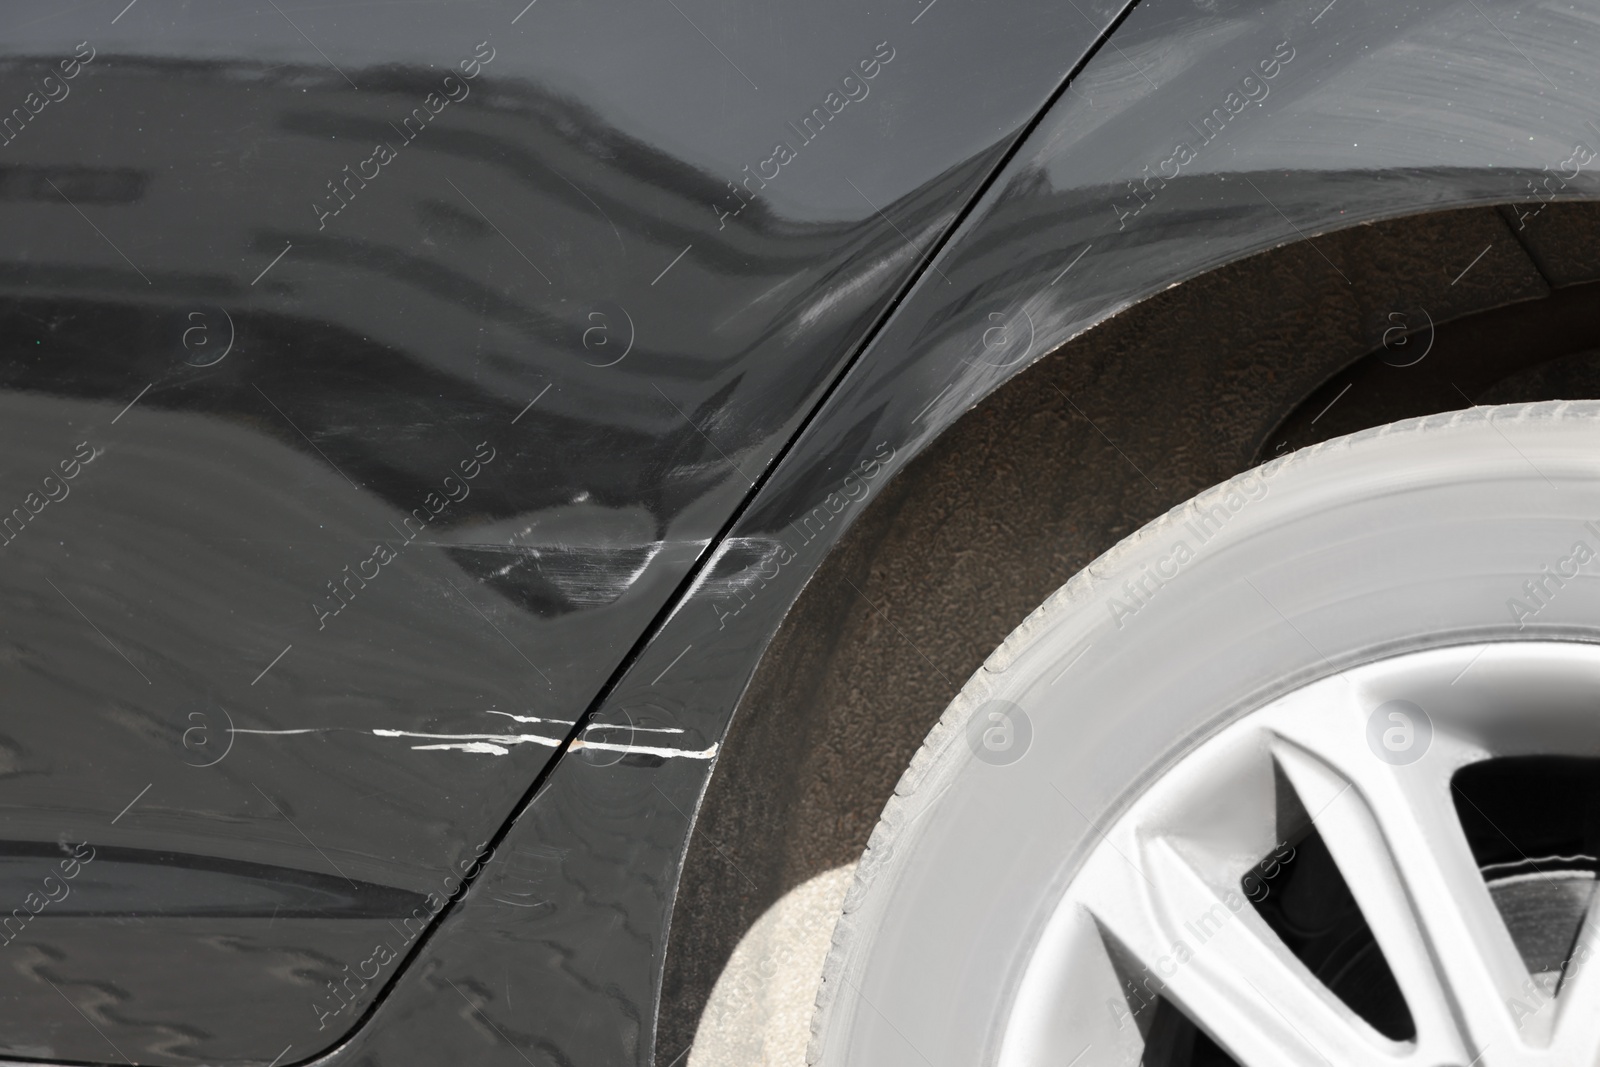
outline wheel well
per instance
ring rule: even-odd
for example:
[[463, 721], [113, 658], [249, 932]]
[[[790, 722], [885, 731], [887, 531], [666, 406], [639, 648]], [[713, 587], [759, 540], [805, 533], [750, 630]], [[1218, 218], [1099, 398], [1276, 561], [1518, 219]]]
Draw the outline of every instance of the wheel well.
[[[1488, 401], [1600, 398], [1600, 203], [1570, 202], [1528, 211], [1492, 205], [1362, 224], [1241, 259], [1143, 300], [1042, 358], [971, 409], [912, 461], [866, 507], [793, 605], [742, 698], [697, 819], [675, 906], [663, 988], [658, 1048], [688, 1045], [712, 987], [743, 932], [789, 888], [858, 857], [899, 777], [944, 708], [993, 649], [1048, 595], [1115, 543], [1169, 508], [1279, 451], [1401, 418]], [[1331, 263], [1362, 265], [1341, 281]]]

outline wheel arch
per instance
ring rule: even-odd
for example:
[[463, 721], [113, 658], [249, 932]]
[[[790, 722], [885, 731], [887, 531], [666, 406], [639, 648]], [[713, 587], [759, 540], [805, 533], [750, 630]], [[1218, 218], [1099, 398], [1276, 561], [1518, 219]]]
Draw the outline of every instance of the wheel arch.
[[[743, 933], [789, 889], [858, 857], [895, 783], [946, 705], [983, 661], [1040, 602], [1107, 548], [1169, 508], [1277, 452], [1394, 419], [1462, 406], [1498, 389], [1497, 402], [1554, 397], [1513, 395], [1572, 384], [1573, 376], [1541, 377], [1538, 369], [1600, 347], [1600, 331], [1572, 323], [1600, 317], [1600, 201], [1547, 204], [1529, 226], [1517, 204], [1456, 207], [1361, 223], [1235, 259], [1139, 300], [1028, 365], [959, 416], [868, 499], [790, 607], [743, 693], [698, 815], [678, 887], [663, 983], [658, 1048], [688, 1045], [714, 984]], [[1329, 260], [1363, 265], [1346, 286], [1325, 285]], [[1519, 352], [1493, 348], [1506, 335], [1529, 341]], [[1427, 336], [1428, 359], [1403, 367], [1412, 354]], [[1558, 321], [1543, 338], [1536, 333], [1552, 307]]]

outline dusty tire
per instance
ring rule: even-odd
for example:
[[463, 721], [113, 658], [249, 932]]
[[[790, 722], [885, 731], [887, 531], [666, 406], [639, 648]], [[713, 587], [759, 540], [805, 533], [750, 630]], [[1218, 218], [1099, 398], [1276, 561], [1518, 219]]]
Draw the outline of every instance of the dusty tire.
[[[1412, 652], [1487, 641], [1600, 642], [1599, 562], [1531, 597], [1525, 583], [1572, 564], [1576, 542], [1600, 551], [1600, 404], [1584, 402], [1486, 408], [1395, 424], [1323, 444], [1259, 467], [1176, 508], [1112, 549], [1047, 600], [990, 657], [944, 714], [896, 788], [857, 870], [824, 972], [808, 1060], [823, 1067], [972, 1067], [994, 1063], [1022, 974], [1041, 930], [1099, 833], [1185, 753], [1255, 709], [1336, 671]], [[1012, 718], [1011, 751], [985, 749], [981, 729], [995, 709]]]

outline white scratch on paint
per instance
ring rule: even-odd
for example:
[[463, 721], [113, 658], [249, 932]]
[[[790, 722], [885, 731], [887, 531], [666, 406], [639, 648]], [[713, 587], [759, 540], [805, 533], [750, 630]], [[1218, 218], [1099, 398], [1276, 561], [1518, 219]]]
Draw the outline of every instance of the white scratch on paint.
[[557, 725], [569, 726], [574, 725], [574, 721], [548, 719], [535, 716], [526, 716], [497, 710], [489, 709], [486, 713], [504, 716], [521, 723], [549, 723]]
[[[433, 733], [374, 727], [370, 732], [374, 736], [388, 738], [410, 738], [434, 743], [411, 745], [414, 751], [458, 751], [476, 754], [507, 755], [513, 746], [530, 743], [556, 749], [562, 745], [563, 738], [530, 733]], [[671, 758], [713, 759], [720, 748], [715, 742], [708, 749], [696, 750], [579, 740], [571, 745], [572, 750], [587, 748], [630, 755], [649, 755]], [[627, 730], [633, 733], [684, 734], [685, 729], [669, 727], [633, 727], [623, 724], [592, 723], [585, 728], [584, 733], [596, 730]], [[329, 732], [350, 728], [325, 727], [277, 730], [233, 729], [233, 733], [284, 736]], [[490, 710], [490, 714], [502, 715], [519, 722], [544, 723], [569, 726], [573, 723]]]
[[[394, 738], [405, 737], [453, 742], [490, 742], [500, 746], [533, 743], [555, 748], [561, 744], [561, 739], [534, 734], [490, 734], [478, 733], [456, 734], [425, 733], [382, 728], [375, 728], [372, 732], [375, 736]], [[504, 754], [503, 748], [499, 754]]]
[[[681, 728], [631, 726], [627, 724], [592, 723], [584, 727], [585, 732], [596, 730], [627, 730], [636, 733], [682, 734], [687, 732]], [[518, 715], [513, 713], [490, 709], [486, 713], [504, 716], [521, 723], [544, 723], [567, 726], [575, 725], [573, 721], [548, 719], [535, 716]]]
[[624, 730], [634, 733], [684, 734], [685, 730], [681, 728], [657, 728], [634, 726], [626, 724], [592, 723], [584, 728], [584, 732], [596, 730]]
[[271, 735], [278, 736], [295, 735], [325, 732], [335, 728], [306, 728], [279, 730], [232, 728], [230, 732], [237, 734]]
[[719, 745], [714, 743], [708, 748], [701, 750], [688, 750], [647, 746], [638, 746], [578, 740], [572, 743], [571, 749], [575, 750], [584, 748], [633, 754], [698, 759], [713, 759], [719, 750]]

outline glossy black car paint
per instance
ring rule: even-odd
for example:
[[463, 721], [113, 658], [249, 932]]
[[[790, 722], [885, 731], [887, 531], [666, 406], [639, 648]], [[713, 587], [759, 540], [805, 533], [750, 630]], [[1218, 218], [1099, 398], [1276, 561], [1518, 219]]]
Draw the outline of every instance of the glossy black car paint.
[[[1343, 0], [1337, 6], [1291, 3], [1207, 10], [1183, 3], [1141, 3], [1037, 130], [774, 473], [691, 590], [606, 700], [601, 720], [647, 709], [720, 737], [771, 635], [811, 574], [872, 491], [970, 406], [1034, 360], [1145, 296], [1248, 254], [1366, 221], [1470, 205], [1594, 196], [1587, 172], [1551, 179], [1587, 137], [1600, 91], [1584, 57], [1600, 42], [1584, 21], [1552, 11], [1520, 12], [1515, 44], [1496, 25], [1519, 10], [1471, 4], [1364, 5]], [[567, 974], [567, 984], [540, 984], [556, 1000], [536, 1018], [506, 1006], [478, 960], [498, 941], [469, 910], [447, 920], [434, 962], [442, 974], [477, 978], [474, 1004], [514, 1042], [608, 1062], [673, 1062], [683, 1047], [640, 1048], [632, 1035], [650, 1032], [668, 928], [692, 939], [696, 915], [672, 912], [675, 880], [706, 772], [686, 765], [598, 768], [566, 760], [506, 839], [570, 850], [536, 878], [553, 912], [502, 957]], [[1190, 137], [1204, 150], [1172, 180], [1143, 182]], [[423, 982], [414, 1001], [395, 999], [379, 1009], [422, 1013], [444, 985]], [[1229, 94], [1252, 95], [1276, 58], [1268, 97], [1233, 112]], [[1220, 136], [1193, 132], [1217, 106], [1229, 110]], [[1338, 286], [1362, 264], [1327, 262], [1326, 286]], [[1437, 263], [1445, 285], [1472, 264]], [[386, 1049], [376, 1027], [362, 1049]], [[632, 935], [625, 941], [607, 935], [619, 923]], [[483, 889], [502, 884], [492, 863]]]
[[[6, 511], [5, 791], [0, 792], [13, 902], [3, 1051], [17, 1057], [169, 1063], [305, 1061], [352, 1029], [491, 852], [490, 843], [562, 746], [595, 768], [710, 763], [718, 742], [652, 707], [580, 726], [577, 721], [940, 238], [1116, 12], [1087, 3], [1067, 21], [1046, 10], [681, 5], [423, 4], [397, 9], [144, 2], [8, 12], [0, 80], [0, 329]], [[517, 844], [493, 853], [504, 883], [451, 910], [491, 918], [512, 941], [555, 913], [536, 876], [563, 848]], [[649, 977], [622, 963], [613, 984], [626, 995], [573, 1006], [542, 1041], [648, 1054], [648, 1025], [616, 1031], [611, 1000], [649, 999]], [[427, 1054], [460, 1060], [480, 1035], [446, 1027]], [[500, 987], [553, 1010], [563, 1000], [506, 971]], [[61, 880], [75, 848], [92, 857]], [[408, 1057], [427, 1047], [394, 1030]]]
[[[360, 10], [165, 8], [148, 0], [128, 11], [61, 11], [14, 31], [7, 92], [92, 38], [95, 59], [7, 145], [7, 464], [19, 498], [86, 439], [96, 458], [7, 545], [9, 689], [53, 714], [16, 727], [7, 838], [211, 858], [350, 877], [362, 918], [268, 917], [242, 881], [232, 917], [172, 915], [129, 923], [111, 961], [74, 956], [108, 935], [42, 911], [25, 1011], [44, 1034], [13, 1054], [92, 1060], [112, 1057], [63, 999], [122, 1026], [147, 1060], [246, 1059], [302, 1061], [348, 1029], [394, 973], [400, 981], [328, 1062], [671, 1063], [682, 1051], [653, 1041], [667, 936], [679, 868], [715, 747], [768, 640], [825, 552], [891, 474], [972, 404], [1036, 358], [1145, 295], [1247, 253], [1357, 221], [1453, 205], [1529, 199], [1531, 181], [1561, 170], [1594, 113], [1593, 30], [1557, 12], [1471, 4], [1142, 4], [1059, 100], [772, 473], [766, 472], [894, 295], [1113, 13], [933, 6], [878, 11], [742, 7], [716, 13], [533, 6], [420, 7], [383, 24]], [[895, 56], [736, 216], [740, 178], [881, 41]], [[441, 907], [640, 633], [654, 631], [455, 905]], [[330, 993], [322, 986], [375, 959], [369, 943], [417, 912], [445, 917], [412, 961]], [[477, 461], [481, 477], [408, 556], [405, 518]], [[371, 178], [372, 142], [416, 106], [439, 107]], [[405, 574], [324, 589], [371, 558], [388, 525]], [[554, 722], [484, 728], [486, 709]], [[203, 975], [174, 964], [222, 948], [223, 963]], [[119, 1009], [136, 987], [160, 1008], [142, 1015]], [[1585, 194], [1581, 167], [1549, 195]], [[321, 730], [267, 739], [243, 729]], [[185, 1003], [202, 981], [217, 1003]], [[693, 588], [656, 619], [691, 572]]]

